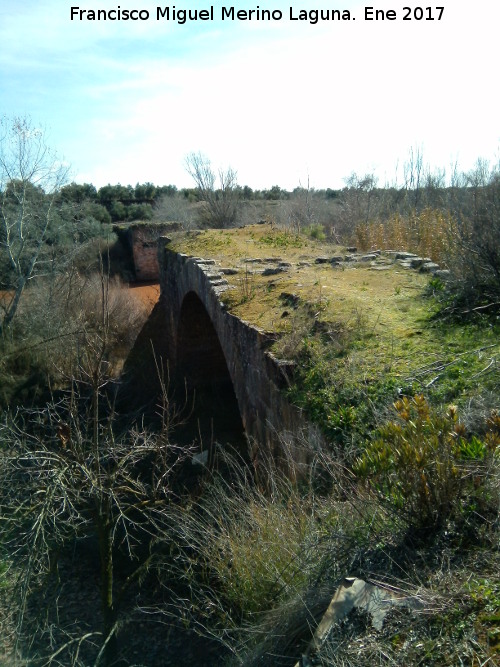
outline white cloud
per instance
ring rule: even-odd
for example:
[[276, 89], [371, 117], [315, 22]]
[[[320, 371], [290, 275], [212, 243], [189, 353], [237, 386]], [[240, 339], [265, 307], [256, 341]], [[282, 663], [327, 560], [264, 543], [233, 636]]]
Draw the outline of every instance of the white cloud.
[[[358, 3], [356, 22], [315, 25], [283, 22], [276, 24], [209, 25], [192, 27], [153, 22], [143, 26], [71, 24], [65, 17], [69, 4], [49, 0], [43, 6], [26, 2], [3, 31], [8, 34], [8, 49], [2, 49], [5, 68], [20, 67], [5, 55], [11, 46], [38, 85], [36, 98], [25, 91], [23, 96], [47, 117], [52, 117], [64, 154], [72, 159], [81, 176], [96, 183], [144, 181], [190, 183], [183, 169], [183, 157], [191, 150], [203, 150], [216, 164], [231, 164], [239, 170], [240, 180], [258, 188], [278, 183], [291, 188], [310, 174], [313, 186], [338, 186], [349, 172], [377, 169], [381, 178], [392, 178], [398, 158], [403, 161], [410, 146], [422, 144], [427, 161], [445, 167], [455, 158], [470, 163], [479, 155], [491, 155], [498, 146], [495, 34], [500, 8], [486, 0], [478, 0], [473, 7], [464, 0], [443, 0], [445, 15], [441, 22], [364, 23]], [[17, 44], [23, 11], [26, 43], [31, 45], [24, 50]], [[9, 91], [17, 85], [15, 78], [9, 78]], [[109, 1], [99, 6], [118, 6]]]

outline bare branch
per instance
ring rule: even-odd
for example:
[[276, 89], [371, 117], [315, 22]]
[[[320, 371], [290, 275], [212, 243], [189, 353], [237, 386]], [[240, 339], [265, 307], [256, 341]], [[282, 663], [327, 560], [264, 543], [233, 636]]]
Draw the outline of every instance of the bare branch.
[[199, 152], [190, 154], [186, 157], [185, 166], [187, 171], [193, 179], [199, 192], [200, 199], [204, 204], [204, 222], [213, 227], [230, 227], [236, 222], [238, 197], [237, 189], [237, 172], [230, 167], [226, 170], [218, 169], [218, 184], [216, 174], [212, 167], [209, 159]]
[[36, 268], [49, 228], [54, 216], [54, 199], [60, 188], [67, 181], [68, 169], [47, 146], [43, 132], [32, 125], [30, 120], [25, 118], [14, 118], [10, 120], [3, 118], [0, 122], [0, 252], [5, 254], [11, 271], [11, 282], [7, 287], [14, 290], [14, 296], [7, 306], [0, 328], [0, 334], [9, 327], [17, 311], [22, 294], [28, 282], [34, 277]]

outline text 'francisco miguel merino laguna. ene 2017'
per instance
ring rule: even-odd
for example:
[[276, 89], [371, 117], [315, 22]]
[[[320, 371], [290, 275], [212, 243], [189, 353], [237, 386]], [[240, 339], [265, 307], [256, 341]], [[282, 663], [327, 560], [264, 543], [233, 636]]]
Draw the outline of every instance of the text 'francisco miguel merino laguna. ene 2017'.
[[146, 9], [122, 9], [120, 5], [115, 9], [83, 9], [74, 5], [70, 10], [71, 21], [147, 21], [153, 19], [160, 21], [170, 21], [182, 24], [193, 21], [212, 21], [218, 19], [224, 21], [280, 21], [287, 18], [291, 21], [307, 21], [313, 25], [321, 21], [341, 20], [346, 21], [352, 20], [350, 11], [345, 9], [298, 9], [290, 6], [288, 13], [278, 9], [263, 9], [258, 6], [253, 9], [240, 9], [233, 6], [216, 8], [212, 6], [202, 9], [179, 9], [174, 6], [156, 7], [155, 14]]

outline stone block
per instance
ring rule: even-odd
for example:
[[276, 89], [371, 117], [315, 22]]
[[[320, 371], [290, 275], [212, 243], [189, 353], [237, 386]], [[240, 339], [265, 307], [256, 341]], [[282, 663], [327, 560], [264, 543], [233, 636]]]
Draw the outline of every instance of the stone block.
[[287, 269], [281, 266], [276, 266], [278, 267], [270, 267], [265, 269], [262, 273], [263, 276], [267, 276], [276, 275], [287, 271]]
[[396, 251], [394, 255], [395, 259], [400, 260], [409, 260], [418, 256], [414, 253]]
[[450, 271], [445, 269], [439, 269], [441, 270], [436, 270], [434, 273], [435, 276], [443, 280], [447, 280], [450, 279], [451, 275]]
[[429, 263], [425, 263], [420, 267], [420, 271], [424, 273], [436, 273], [436, 271], [440, 270], [440, 266], [437, 264], [433, 262], [427, 262]]

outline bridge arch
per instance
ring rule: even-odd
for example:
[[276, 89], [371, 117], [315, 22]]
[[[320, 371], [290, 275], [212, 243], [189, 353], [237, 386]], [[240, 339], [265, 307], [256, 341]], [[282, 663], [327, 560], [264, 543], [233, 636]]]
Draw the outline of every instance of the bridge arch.
[[186, 383], [189, 395], [193, 396], [199, 438], [206, 442], [213, 438], [230, 443], [239, 449], [242, 444], [244, 429], [240, 409], [224, 352], [215, 327], [205, 306], [195, 291], [191, 290], [185, 294], [180, 307], [178, 319], [176, 341], [176, 374], [180, 381]]
[[184, 295], [180, 310], [177, 331], [177, 366], [179, 374], [185, 378], [191, 387], [215, 387], [219, 384], [232, 383], [224, 354], [216, 331], [205, 307], [200, 298], [193, 290]]
[[[305, 421], [301, 411], [289, 403], [283, 391], [289, 384], [289, 366], [275, 358], [270, 351], [273, 336], [246, 322], [227, 310], [224, 301], [229, 286], [215, 261], [186, 256], [171, 249], [169, 239], [160, 237], [158, 250], [161, 292], [160, 299], [137, 340], [125, 368], [125, 375], [129, 377], [128, 386], [145, 401], [150, 396], [153, 402], [156, 389], [154, 381], [158, 361], [178, 379], [187, 379], [188, 388], [196, 389], [197, 399], [215, 435], [223, 444], [232, 440], [219, 438], [217, 423], [237, 425], [242, 443], [245, 435], [250, 441], [254, 460], [262, 453], [280, 458], [284, 443], [298, 442], [297, 436], [306, 443], [318, 443], [321, 438], [316, 429]], [[295, 462], [302, 458], [299, 445], [293, 445]], [[204, 444], [212, 441], [209, 434]], [[287, 444], [286, 457], [291, 453]]]

